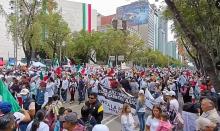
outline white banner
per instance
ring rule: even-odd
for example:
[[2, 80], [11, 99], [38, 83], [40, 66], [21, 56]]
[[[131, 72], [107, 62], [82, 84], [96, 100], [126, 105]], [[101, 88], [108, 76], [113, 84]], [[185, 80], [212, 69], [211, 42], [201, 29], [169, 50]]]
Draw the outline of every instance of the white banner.
[[[135, 113], [135, 111], [137, 99], [136, 97], [132, 96], [124, 91], [122, 90], [115, 90], [101, 87], [100, 85], [99, 87], [98, 98], [101, 103], [102, 103], [104, 110], [104, 112], [107, 113], [115, 115], [121, 114], [120, 113], [124, 103], [126, 103], [130, 105], [132, 109], [132, 113]], [[150, 109], [152, 109], [152, 108], [154, 104], [155, 103], [159, 101], [160, 97], [159, 98], [154, 100], [150, 100], [149, 98], [146, 98], [146, 107]]]

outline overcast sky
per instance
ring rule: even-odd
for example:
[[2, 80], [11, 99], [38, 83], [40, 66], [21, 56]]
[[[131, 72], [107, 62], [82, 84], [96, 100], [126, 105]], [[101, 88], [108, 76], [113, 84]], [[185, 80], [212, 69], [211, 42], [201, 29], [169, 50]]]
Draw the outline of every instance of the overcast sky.
[[[138, 0], [71, 0], [69, 1], [74, 1], [86, 3], [90, 3], [92, 4], [92, 8], [97, 10], [97, 11], [103, 15], [108, 15], [115, 14], [116, 12], [116, 8], [120, 6], [128, 4], [132, 2], [136, 1]], [[156, 0], [149, 0], [150, 3], [155, 3], [154, 1]], [[157, 2], [158, 4], [161, 2]]]

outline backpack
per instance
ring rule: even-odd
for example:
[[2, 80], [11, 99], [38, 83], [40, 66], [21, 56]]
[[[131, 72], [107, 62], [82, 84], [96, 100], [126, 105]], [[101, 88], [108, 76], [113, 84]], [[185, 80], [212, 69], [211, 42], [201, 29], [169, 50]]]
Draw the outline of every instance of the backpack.
[[82, 118], [79, 119], [80, 123], [83, 123], [81, 124], [85, 127], [85, 131], [92, 131], [93, 127], [93, 124], [92, 126], [91, 121], [93, 117], [91, 116], [89, 116], [89, 118], [85, 123], [82, 119]]

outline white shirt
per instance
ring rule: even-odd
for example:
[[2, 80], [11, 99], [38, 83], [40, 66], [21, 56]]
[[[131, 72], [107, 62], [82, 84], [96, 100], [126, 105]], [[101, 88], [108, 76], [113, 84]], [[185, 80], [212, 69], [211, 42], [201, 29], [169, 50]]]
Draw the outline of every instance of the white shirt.
[[[46, 123], [42, 122], [40, 122], [40, 124], [37, 130], [38, 131], [49, 131], [49, 127]], [[28, 124], [26, 131], [31, 131], [31, 129], [33, 121], [30, 121], [32, 122]]]
[[63, 80], [62, 83], [62, 87], [61, 88], [65, 90], [69, 88], [68, 87], [69, 83], [67, 79], [65, 80]]
[[48, 92], [48, 97], [52, 97], [54, 94], [54, 90], [53, 92], [55, 84], [52, 82], [49, 83], [47, 83], [46, 88], [46, 92]]
[[157, 129], [159, 126], [159, 121], [161, 121], [155, 118], [156, 117], [152, 118], [151, 114], [150, 116], [148, 116], [146, 123], [146, 125], [150, 127], [150, 131], [157, 131]]
[[171, 111], [172, 109], [176, 109], [174, 110], [177, 111], [179, 110], [179, 104], [177, 100], [176, 99], [172, 99], [171, 101], [170, 99], [170, 107]]
[[134, 131], [134, 126], [135, 128], [134, 121], [133, 117], [131, 113], [130, 113], [127, 115], [123, 114], [121, 117], [122, 131]]

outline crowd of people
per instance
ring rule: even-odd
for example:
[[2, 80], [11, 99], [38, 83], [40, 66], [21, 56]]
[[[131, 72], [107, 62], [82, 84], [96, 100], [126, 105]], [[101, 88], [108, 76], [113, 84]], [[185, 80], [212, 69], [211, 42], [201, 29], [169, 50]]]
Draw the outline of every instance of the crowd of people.
[[[182, 110], [198, 114], [198, 118], [195, 123], [195, 129], [198, 131], [213, 131], [219, 129], [220, 119], [218, 112], [219, 106], [219, 95], [215, 90], [209, 77], [204, 77], [198, 72], [186, 69], [172, 68], [156, 68], [154, 67], [141, 69], [133, 68], [124, 70], [117, 68], [108, 68], [99, 66], [99, 68], [90, 68], [85, 74], [85, 71], [78, 71], [74, 69], [65, 69], [61, 67], [55, 69], [51, 68], [46, 70], [34, 67], [28, 69], [0, 70], [1, 78], [5, 85], [20, 105], [21, 110], [16, 112], [11, 112], [12, 105], [8, 102], [0, 101], [0, 131], [14, 131], [12, 130], [26, 131], [109, 131], [108, 127], [102, 123], [104, 110], [103, 106], [98, 99], [98, 91], [100, 86], [114, 90], [123, 90], [129, 94], [137, 98], [135, 113], [133, 112], [131, 106], [125, 103], [121, 110], [121, 127], [118, 131], [134, 131], [138, 126], [140, 131], [176, 131], [183, 130], [184, 126], [184, 122], [181, 114]], [[84, 104], [81, 110], [81, 116], [73, 110], [64, 106], [67, 102], [71, 104], [76, 101], [80, 104]], [[145, 105], [148, 100], [157, 101], [151, 109]], [[137, 116], [139, 121], [135, 121], [134, 115]], [[151, 114], [146, 112], [150, 110]]]

